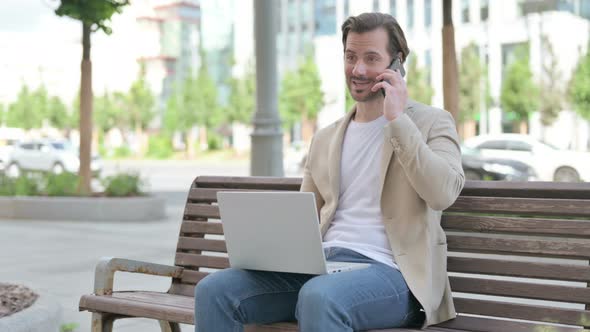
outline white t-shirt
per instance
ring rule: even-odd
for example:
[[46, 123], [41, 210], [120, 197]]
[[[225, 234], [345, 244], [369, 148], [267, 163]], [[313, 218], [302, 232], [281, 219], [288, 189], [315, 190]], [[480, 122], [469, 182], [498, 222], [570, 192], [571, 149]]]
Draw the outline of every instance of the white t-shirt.
[[392, 250], [383, 224], [380, 203], [380, 166], [382, 155], [384, 127], [388, 122], [383, 115], [377, 119], [366, 123], [351, 121], [345, 133], [342, 149], [339, 202], [334, 218], [323, 240], [323, 247], [341, 247], [350, 249], [377, 261], [399, 269], [394, 262]]

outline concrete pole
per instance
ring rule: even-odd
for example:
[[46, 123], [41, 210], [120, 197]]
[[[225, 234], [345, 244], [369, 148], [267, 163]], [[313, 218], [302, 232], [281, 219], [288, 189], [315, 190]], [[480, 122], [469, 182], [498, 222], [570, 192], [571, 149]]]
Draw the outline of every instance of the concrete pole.
[[254, 24], [256, 64], [256, 110], [253, 121], [254, 130], [251, 136], [251, 176], [283, 176], [283, 158], [282, 139], [283, 135], [278, 110], [277, 85], [277, 70], [276, 39], [277, 29], [275, 16], [277, 15], [277, 0], [254, 0]]

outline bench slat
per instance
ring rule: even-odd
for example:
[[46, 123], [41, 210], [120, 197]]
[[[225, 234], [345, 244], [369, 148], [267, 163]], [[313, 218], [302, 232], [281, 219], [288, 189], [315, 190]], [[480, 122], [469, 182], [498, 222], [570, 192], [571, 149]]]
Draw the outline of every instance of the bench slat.
[[193, 285], [197, 283], [211, 273], [206, 272], [187, 270], [185, 270], [180, 281], [182, 283], [187, 284], [191, 284]]
[[549, 219], [535, 218], [524, 218], [493, 216], [484, 216], [462, 215], [444, 214], [441, 221], [443, 228], [446, 230], [471, 231], [481, 233], [506, 233], [517, 234], [540, 235], [562, 236], [573, 237], [590, 237], [590, 221], [584, 220]]
[[184, 213], [185, 217], [200, 218], [209, 218], [218, 219], [220, 218], [218, 206], [214, 205], [194, 203], [187, 203]]
[[590, 216], [590, 200], [574, 199], [551, 199], [529, 198], [509, 198], [487, 197], [466, 197], [460, 196], [452, 206], [445, 211], [452, 212], [468, 212], [491, 213], [500, 213], [524, 215], [569, 216], [579, 216], [581, 217]]
[[178, 250], [199, 250], [206, 251], [223, 252], [227, 252], [226, 244], [224, 240], [216, 240], [200, 238], [180, 237], [178, 243]]
[[520, 304], [503, 302], [461, 298], [454, 298], [455, 307], [458, 312], [488, 316], [492, 316], [552, 323], [559, 322], [563, 324], [576, 325], [583, 325], [583, 322], [590, 323], [590, 311], [584, 310], [551, 307], [535, 305]]
[[575, 327], [557, 326], [545, 324], [537, 324], [525, 322], [511, 321], [482, 317], [476, 317], [460, 315], [456, 318], [428, 328], [430, 329], [444, 331], [449, 331], [445, 328], [451, 328], [466, 331], [491, 332], [535, 332], [539, 331], [554, 332], [582, 332], [579, 328]]
[[192, 188], [189, 192], [188, 199], [194, 203], [201, 202], [208, 203], [212, 203], [217, 202], [217, 193], [220, 191], [245, 192], [256, 192], [271, 191], [275, 191], [273, 190], [247, 189], [241, 189], [219, 188]]
[[590, 191], [587, 183], [546, 182], [536, 181], [531, 182], [495, 181], [475, 181], [467, 180], [460, 195], [465, 196], [509, 197], [536, 198], [576, 199], [590, 199]]
[[221, 269], [229, 267], [229, 261], [227, 257], [210, 256], [198, 254], [180, 253], [176, 253], [175, 265], [193, 267], [199, 267], [214, 268]]
[[209, 221], [200, 221], [184, 220], [181, 226], [181, 233], [187, 233], [208, 234], [223, 235], [223, 228], [221, 222]]
[[221, 188], [244, 189], [261, 189], [284, 190], [298, 191], [300, 189], [302, 178], [268, 177], [259, 177], [255, 176], [241, 177], [206, 176], [201, 176], [196, 178], [193, 184], [193, 188]]
[[510, 261], [493, 259], [462, 257], [448, 257], [447, 264], [448, 271], [454, 272], [480, 274], [504, 276], [521, 277], [556, 280], [585, 282], [590, 281], [590, 266], [532, 262]]
[[587, 259], [590, 255], [590, 240], [580, 239], [546, 240], [512, 239], [459, 235], [447, 235], [448, 249], [452, 251], [486, 253], [509, 254], [520, 254], [536, 256], [566, 257]]
[[575, 287], [567, 286], [540, 284], [535, 284], [531, 283], [477, 278], [450, 276], [449, 278], [452, 290], [456, 292], [513, 297], [562, 302], [585, 304], [590, 303], [590, 288]]

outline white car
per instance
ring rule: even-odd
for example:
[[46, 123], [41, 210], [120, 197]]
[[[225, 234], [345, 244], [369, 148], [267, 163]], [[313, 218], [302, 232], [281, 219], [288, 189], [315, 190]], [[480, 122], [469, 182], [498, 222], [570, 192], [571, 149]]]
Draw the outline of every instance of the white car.
[[[22, 170], [31, 171], [43, 171], [58, 174], [65, 172], [77, 173], [79, 171], [80, 163], [78, 152], [67, 140], [37, 140], [33, 141], [21, 142], [15, 145], [6, 163], [5, 173], [12, 177], [18, 177]], [[91, 162], [91, 170], [94, 175], [98, 175], [102, 168], [102, 162], [98, 156], [93, 156]]]
[[484, 157], [504, 158], [521, 161], [531, 166], [541, 181], [552, 181], [569, 182], [590, 181], [590, 152], [582, 152], [562, 150], [527, 135], [517, 134], [501, 134], [497, 135], [486, 135], [478, 136], [465, 140], [464, 145], [468, 147], [478, 149]]

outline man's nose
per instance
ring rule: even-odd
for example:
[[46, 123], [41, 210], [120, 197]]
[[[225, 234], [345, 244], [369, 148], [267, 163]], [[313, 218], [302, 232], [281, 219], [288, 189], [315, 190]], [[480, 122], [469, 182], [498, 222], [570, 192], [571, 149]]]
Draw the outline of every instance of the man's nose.
[[366, 74], [366, 67], [362, 61], [359, 61], [354, 65], [352, 73], [355, 76], [365, 76]]

